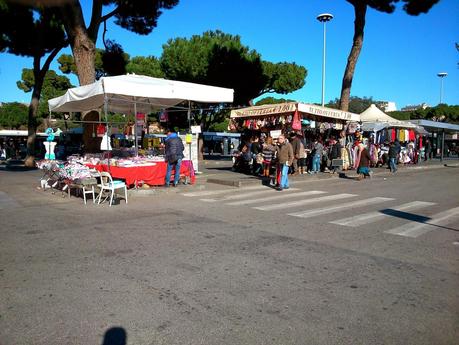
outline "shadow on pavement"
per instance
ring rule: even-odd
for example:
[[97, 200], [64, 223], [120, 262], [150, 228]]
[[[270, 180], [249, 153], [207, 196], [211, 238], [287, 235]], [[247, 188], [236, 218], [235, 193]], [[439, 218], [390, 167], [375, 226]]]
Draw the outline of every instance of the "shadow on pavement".
[[124, 328], [120, 327], [113, 327], [109, 329], [105, 332], [105, 333], [102, 345], [126, 345], [127, 343], [127, 333]]
[[406, 212], [390, 209], [385, 209], [380, 211], [383, 214], [403, 219], [424, 224], [429, 225], [448, 230], [457, 231], [459, 231], [459, 229], [452, 228], [434, 224], [430, 224], [429, 222], [432, 218], [424, 216]]

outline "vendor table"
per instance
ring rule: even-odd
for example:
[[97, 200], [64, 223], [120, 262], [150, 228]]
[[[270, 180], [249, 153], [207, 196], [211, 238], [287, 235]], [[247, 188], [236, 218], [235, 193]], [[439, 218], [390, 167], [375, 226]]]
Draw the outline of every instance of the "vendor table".
[[[145, 183], [149, 185], [157, 186], [165, 184], [165, 178], [167, 170], [167, 162], [163, 162], [159, 161], [151, 164], [152, 165], [126, 167], [114, 166], [108, 166], [105, 164], [99, 164], [95, 165], [87, 164], [88, 167], [97, 169], [99, 171], [109, 172], [113, 178], [121, 179], [125, 180], [127, 186], [138, 186], [138, 184]], [[183, 160], [181, 165], [180, 174], [182, 176], [190, 178], [191, 183], [194, 184], [195, 180], [195, 176], [192, 161], [188, 160]], [[170, 179], [173, 180], [174, 175], [174, 169]]]

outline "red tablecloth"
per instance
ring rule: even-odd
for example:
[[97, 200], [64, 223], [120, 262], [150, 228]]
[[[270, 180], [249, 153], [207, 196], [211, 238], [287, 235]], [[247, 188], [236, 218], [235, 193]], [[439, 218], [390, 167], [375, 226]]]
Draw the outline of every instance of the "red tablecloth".
[[[113, 178], [121, 179], [125, 180], [128, 186], [134, 186], [137, 184], [145, 183], [149, 185], [164, 185], [167, 168], [167, 162], [155, 162], [155, 165], [147, 166], [124, 167], [114, 166], [109, 167], [105, 164], [89, 165], [91, 164], [86, 165], [99, 171], [109, 172]], [[195, 176], [192, 162], [189, 160], [183, 160], [181, 166], [180, 175], [189, 177], [192, 184], [195, 182]], [[171, 181], [173, 180], [175, 170], [172, 170]]]

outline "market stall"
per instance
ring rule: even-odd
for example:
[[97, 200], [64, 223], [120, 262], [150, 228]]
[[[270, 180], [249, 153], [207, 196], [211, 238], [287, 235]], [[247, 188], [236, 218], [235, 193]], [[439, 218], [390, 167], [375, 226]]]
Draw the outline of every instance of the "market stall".
[[400, 156], [400, 161], [404, 163], [414, 163], [418, 161], [419, 151], [422, 149], [425, 139], [422, 138], [428, 133], [422, 127], [407, 121], [401, 121], [391, 117], [378, 108], [374, 103], [360, 114], [361, 120], [361, 128], [364, 134], [369, 140], [367, 144], [370, 151], [370, 155], [374, 155], [376, 159], [380, 160], [382, 155], [387, 153], [388, 149], [388, 143], [396, 141], [400, 142], [401, 147]]
[[[190, 102], [207, 103], [232, 103], [234, 90], [230, 89], [192, 83], [183, 82], [130, 74], [111, 77], [103, 77], [92, 84], [69, 89], [63, 96], [48, 100], [50, 112], [86, 112], [94, 110], [104, 114], [107, 120], [107, 112], [114, 112], [135, 115], [136, 123], [144, 121], [145, 115], [153, 111], [175, 107], [184, 110], [188, 109], [188, 117], [190, 121]], [[164, 185], [165, 168], [166, 164], [163, 156], [159, 153], [154, 157], [139, 157], [138, 140], [138, 130], [134, 129], [135, 141], [134, 159], [130, 167], [120, 167], [120, 160], [113, 157], [104, 164], [94, 164], [95, 168], [101, 171], [108, 170], [115, 177], [125, 179], [128, 185], [137, 185], [139, 181], [156, 185]], [[197, 157], [197, 144], [192, 147], [192, 143], [198, 143], [191, 133], [187, 136], [185, 158], [180, 173], [186, 175], [192, 183], [194, 179], [194, 169], [197, 169], [197, 161], [191, 162], [193, 156]], [[104, 132], [102, 141], [101, 150], [111, 151], [111, 125], [106, 119], [103, 128]], [[189, 102], [183, 106], [178, 105], [184, 102]]]
[[310, 104], [295, 102], [255, 106], [234, 110], [231, 111], [229, 129], [236, 131], [250, 130], [257, 131], [268, 134], [272, 131], [279, 131], [283, 132], [294, 131], [302, 131], [308, 138], [312, 133], [313, 135], [322, 134], [326, 138], [333, 132], [341, 131], [348, 128], [355, 128], [355, 125], [360, 119], [359, 115], [352, 113], [330, 108]]
[[[319, 138], [325, 142], [332, 138], [339, 139], [343, 149], [347, 151], [352, 147], [353, 137], [359, 126], [360, 116], [353, 113], [306, 103], [294, 102], [256, 106], [231, 111], [231, 120], [229, 124], [229, 130], [238, 131], [243, 133], [240, 139], [244, 140], [244, 136], [260, 136], [264, 135], [275, 138], [282, 133], [286, 134], [293, 132], [300, 134], [303, 142], [309, 152], [315, 139]], [[345, 164], [350, 164], [347, 160]]]
[[459, 125], [450, 123], [421, 119], [417, 119], [415, 120], [410, 120], [410, 122], [418, 126], [427, 130], [426, 139], [429, 139], [431, 145], [430, 150], [434, 157], [438, 157], [443, 161], [444, 156], [450, 154], [454, 155], [455, 154], [459, 156], [459, 141], [458, 137], [459, 131]]

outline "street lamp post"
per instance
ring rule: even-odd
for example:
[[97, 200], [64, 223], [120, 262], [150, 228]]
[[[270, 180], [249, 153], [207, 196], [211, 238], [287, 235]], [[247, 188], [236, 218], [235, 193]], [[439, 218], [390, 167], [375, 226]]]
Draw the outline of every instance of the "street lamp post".
[[316, 17], [318, 21], [323, 23], [323, 56], [322, 77], [322, 94], [321, 105], [324, 106], [325, 92], [325, 73], [326, 53], [326, 23], [332, 19], [333, 19], [333, 15], [328, 13], [325, 13], [321, 14]]
[[441, 83], [440, 92], [440, 104], [442, 104], [443, 100], [443, 78], [447, 76], [448, 74], [445, 72], [441, 72], [436, 75], [440, 78]]

